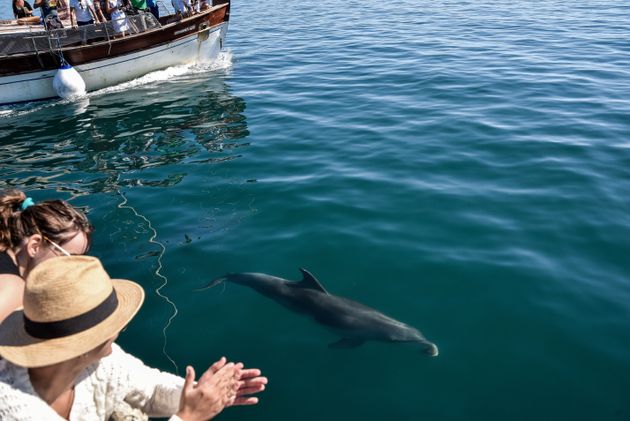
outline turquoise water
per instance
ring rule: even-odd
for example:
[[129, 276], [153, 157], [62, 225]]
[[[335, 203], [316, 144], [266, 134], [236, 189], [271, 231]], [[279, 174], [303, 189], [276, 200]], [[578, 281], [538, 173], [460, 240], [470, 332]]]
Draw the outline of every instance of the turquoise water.
[[[629, 5], [622, 1], [490, 1], [308, 2], [263, 0], [233, 3], [227, 49], [219, 64], [211, 68], [180, 67], [97, 93], [78, 103], [48, 102], [0, 109], [0, 186], [25, 188], [35, 199], [62, 197], [85, 208], [97, 229], [93, 249], [113, 276], [135, 279], [147, 289], [147, 302], [119, 343], [151, 364], [170, 371], [191, 363], [199, 370], [222, 355], [263, 369], [271, 381], [258, 407], [229, 409], [219, 418], [227, 420], [465, 419], [478, 420], [630, 420], [630, 216], [630, 78]], [[312, 271], [330, 292], [363, 302], [416, 327], [441, 348], [439, 357], [431, 359], [406, 345], [370, 343], [352, 350], [331, 350], [326, 346], [339, 338], [315, 323], [237, 284], [196, 293], [192, 290], [227, 272], [258, 271], [298, 280], [300, 265]]]

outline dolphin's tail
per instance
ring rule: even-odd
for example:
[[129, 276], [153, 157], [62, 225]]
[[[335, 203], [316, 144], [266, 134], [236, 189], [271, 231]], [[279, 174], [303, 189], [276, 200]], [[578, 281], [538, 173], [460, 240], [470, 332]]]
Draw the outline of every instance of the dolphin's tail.
[[196, 292], [212, 288], [226, 281], [227, 280], [227, 276], [222, 276], [224, 277], [220, 277], [213, 280], [207, 285], [203, 287], [192, 290]]
[[437, 346], [432, 343], [428, 342], [423, 344], [423, 353], [430, 356], [435, 357], [439, 355], [439, 352]]

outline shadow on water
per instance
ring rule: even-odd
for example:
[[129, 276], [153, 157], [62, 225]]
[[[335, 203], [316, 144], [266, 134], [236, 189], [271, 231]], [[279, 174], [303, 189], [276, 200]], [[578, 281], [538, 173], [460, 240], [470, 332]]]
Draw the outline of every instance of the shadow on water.
[[[0, 110], [0, 162], [3, 174], [2, 187], [49, 189], [69, 192], [74, 196], [102, 192], [110, 192], [120, 187], [141, 185], [145, 186], [168, 187], [179, 183], [187, 174], [182, 164], [190, 165], [215, 163], [238, 158], [238, 149], [248, 145], [244, 140], [249, 134], [244, 112], [246, 105], [243, 99], [231, 94], [224, 72], [195, 73], [152, 84], [131, 87], [122, 91], [98, 92], [76, 101], [55, 101], [28, 104]], [[140, 169], [148, 173], [140, 177]], [[160, 167], [159, 173], [150, 170]]]

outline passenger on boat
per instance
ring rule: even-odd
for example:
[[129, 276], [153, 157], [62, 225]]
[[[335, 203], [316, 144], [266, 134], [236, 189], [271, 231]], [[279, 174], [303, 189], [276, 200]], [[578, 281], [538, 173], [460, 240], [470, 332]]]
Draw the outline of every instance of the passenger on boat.
[[258, 403], [258, 398], [250, 395], [263, 391], [267, 382], [258, 369], [245, 369], [242, 363], [230, 363], [223, 357], [208, 368], [195, 383], [195, 370], [190, 366], [186, 367], [186, 377], [182, 378], [147, 366], [140, 360], [124, 351], [114, 342], [141, 307], [144, 297], [143, 287], [132, 281], [110, 278], [97, 258], [86, 256], [61, 257], [48, 259], [32, 271], [26, 281], [24, 308], [13, 313], [0, 326], [0, 404], [0, 420], [55, 420], [68, 419], [97, 420], [120, 419], [119, 411], [139, 410], [148, 416], [169, 417], [171, 421], [205, 420], [213, 418], [226, 407], [237, 405], [252, 405]]
[[121, 36], [125, 36], [130, 29], [129, 22], [125, 13], [123, 10], [124, 5], [122, 0], [107, 0], [106, 7], [106, 12], [110, 15], [114, 30], [117, 34]]
[[22, 306], [24, 286], [24, 279], [35, 266], [47, 259], [64, 254], [85, 254], [90, 246], [93, 228], [84, 214], [63, 200], [51, 200], [35, 203], [20, 190], [8, 190], [0, 195], [0, 322], [16, 309]]
[[146, 1], [151, 13], [155, 16], [156, 19], [159, 19], [159, 8], [157, 2], [156, 4], [156, 0], [148, 0]]
[[183, 18], [188, 17], [194, 14], [194, 10], [191, 4], [191, 0], [171, 0], [172, 5], [175, 11], [179, 18]]
[[136, 12], [139, 11], [145, 11], [149, 12], [149, 8], [146, 0], [130, 0], [131, 5]]
[[94, 8], [98, 17], [99, 22], [105, 22], [110, 19], [109, 18], [108, 14], [106, 12], [106, 1], [108, 0], [94, 0], [93, 5], [94, 3]]
[[13, 12], [16, 19], [24, 18], [32, 16], [33, 9], [29, 3], [25, 0], [13, 0]]
[[[70, 0], [70, 12], [71, 22], [73, 27], [79, 26], [92, 25], [96, 21], [98, 24], [99, 19], [94, 7], [92, 0]], [[76, 25], [75, 22], [75, 17], [76, 19]]]
[[64, 27], [59, 17], [57, 7], [61, 5], [61, 2], [57, 0], [34, 0], [34, 7], [41, 9], [42, 16], [41, 16], [47, 29], [58, 29]]
[[66, 25], [70, 19], [70, 12], [68, 2], [65, 0], [57, 0], [57, 9], [59, 17], [59, 18], [65, 26]]

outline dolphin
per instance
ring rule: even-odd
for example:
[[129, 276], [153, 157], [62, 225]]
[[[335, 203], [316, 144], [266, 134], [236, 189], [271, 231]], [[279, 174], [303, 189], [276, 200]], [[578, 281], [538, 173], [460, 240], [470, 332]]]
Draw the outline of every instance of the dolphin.
[[341, 334], [341, 339], [328, 346], [332, 348], [356, 348], [368, 340], [390, 342], [410, 342], [420, 344], [422, 352], [430, 356], [438, 356], [438, 347], [427, 340], [419, 330], [392, 318], [374, 309], [353, 300], [330, 294], [313, 275], [304, 269], [300, 268], [303, 278], [299, 281], [292, 281], [262, 273], [232, 273], [215, 279], [203, 289], [211, 288], [223, 282], [230, 282], [249, 287], [295, 312], [302, 313], [312, 316], [319, 323]]

